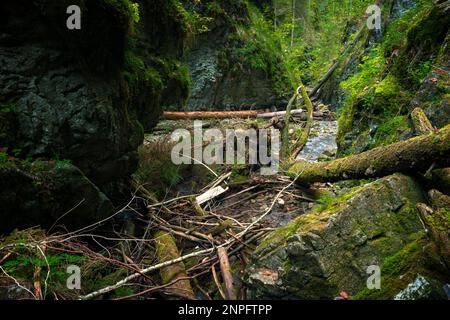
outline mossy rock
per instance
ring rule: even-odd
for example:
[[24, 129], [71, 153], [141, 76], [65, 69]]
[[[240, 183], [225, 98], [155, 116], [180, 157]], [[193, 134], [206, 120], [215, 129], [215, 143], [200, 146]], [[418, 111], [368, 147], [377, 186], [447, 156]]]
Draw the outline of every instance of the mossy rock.
[[[381, 267], [381, 278], [380, 289], [371, 289], [365, 288], [353, 296], [352, 299], [359, 300], [387, 300], [396, 299], [400, 300], [435, 299], [446, 299], [442, 286], [450, 280], [449, 271], [443, 263], [436, 245], [427, 238], [424, 232], [416, 233], [417, 239], [407, 245], [393, 255], [386, 258]], [[412, 287], [418, 287], [414, 291]]]
[[395, 174], [355, 188], [331, 201], [325, 207], [320, 206], [299, 217], [287, 225], [270, 233], [255, 250], [251, 263], [247, 269], [246, 280], [253, 298], [272, 298], [329, 299], [337, 296], [342, 289], [354, 295], [365, 287], [368, 275], [367, 268], [371, 265], [381, 265], [386, 258], [394, 254], [416, 238], [412, 236], [422, 229], [415, 204], [424, 201], [422, 190], [415, 180], [405, 175]]

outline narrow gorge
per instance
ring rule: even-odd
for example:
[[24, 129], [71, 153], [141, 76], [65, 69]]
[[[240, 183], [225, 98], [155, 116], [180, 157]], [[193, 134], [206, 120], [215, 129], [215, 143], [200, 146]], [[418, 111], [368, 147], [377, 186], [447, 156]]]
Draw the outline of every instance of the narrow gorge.
[[[450, 1], [441, 0], [1, 0], [0, 9], [0, 300], [278, 300], [450, 300]], [[78, 27], [69, 28], [69, 21], [79, 21]], [[70, 270], [79, 270], [74, 279]]]

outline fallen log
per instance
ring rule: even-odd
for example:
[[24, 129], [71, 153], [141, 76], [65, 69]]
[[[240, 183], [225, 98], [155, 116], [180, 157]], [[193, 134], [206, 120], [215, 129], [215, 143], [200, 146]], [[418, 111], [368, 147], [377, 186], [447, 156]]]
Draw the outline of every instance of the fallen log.
[[[181, 257], [177, 248], [175, 240], [170, 233], [163, 231], [156, 232], [154, 237], [156, 244], [156, 255], [160, 263], [176, 259]], [[160, 274], [163, 284], [167, 284], [177, 279], [183, 278], [187, 278], [184, 263], [181, 261], [177, 263], [160, 268]], [[189, 280], [180, 280], [171, 285], [167, 289], [168, 293], [178, 296], [182, 296], [187, 298], [194, 299], [195, 297]]]
[[299, 175], [298, 182], [306, 183], [319, 182], [329, 182], [350, 179], [360, 179], [385, 176], [397, 172], [417, 172], [421, 170], [427, 170], [433, 162], [436, 168], [446, 167], [450, 166], [450, 125], [439, 130], [426, 135], [414, 137], [405, 141], [401, 141], [390, 145], [380, 147], [358, 154], [326, 162], [319, 162], [315, 163], [304, 161], [296, 161], [288, 170], [288, 174], [291, 178]]
[[163, 112], [162, 117], [164, 119], [170, 120], [189, 119], [193, 119], [224, 118], [256, 118], [261, 111], [253, 110], [247, 110], [245, 111], [204, 111], [182, 112]]
[[[317, 111], [318, 112], [313, 112], [313, 116], [314, 120], [334, 120], [335, 118], [334, 113]], [[280, 112], [261, 113], [257, 115], [257, 118], [268, 119], [276, 117], [283, 117], [286, 115], [286, 111], [278, 111]], [[300, 118], [300, 120], [307, 120], [307, 113], [305, 110], [299, 109], [295, 109], [297, 110], [291, 110], [290, 114], [291, 116], [296, 118]]]

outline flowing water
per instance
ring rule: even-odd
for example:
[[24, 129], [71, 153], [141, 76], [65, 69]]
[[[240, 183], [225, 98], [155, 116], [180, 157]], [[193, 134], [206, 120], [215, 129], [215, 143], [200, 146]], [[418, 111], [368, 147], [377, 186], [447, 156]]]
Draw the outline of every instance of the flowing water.
[[314, 162], [320, 160], [321, 156], [325, 153], [329, 157], [334, 157], [337, 149], [336, 138], [338, 127], [337, 121], [314, 121], [308, 140], [305, 146], [302, 150], [297, 157], [297, 159], [310, 161]]

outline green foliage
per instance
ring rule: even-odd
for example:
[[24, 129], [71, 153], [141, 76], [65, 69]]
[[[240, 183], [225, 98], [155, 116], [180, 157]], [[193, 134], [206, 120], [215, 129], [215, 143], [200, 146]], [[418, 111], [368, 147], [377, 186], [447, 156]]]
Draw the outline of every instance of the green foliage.
[[199, 12], [197, 11], [187, 12], [186, 10], [186, 17], [194, 32], [194, 34], [200, 34], [209, 32], [211, 30], [210, 27], [211, 24], [214, 20], [214, 18], [209, 16], [203, 15]]
[[377, 129], [371, 147], [391, 144], [398, 141], [401, 134], [407, 130], [410, 129], [410, 125], [409, 120], [407, 116], [397, 116], [388, 120], [380, 125]]
[[132, 19], [134, 23], [139, 23], [140, 19], [139, 8], [139, 4], [137, 3], [131, 3], [131, 13]]
[[[15, 231], [6, 237], [0, 239], [0, 251], [7, 247], [10, 254], [1, 266], [7, 274], [21, 281], [27, 281], [32, 283], [37, 280], [39, 280], [43, 289], [43, 293], [50, 297], [54, 297], [50, 294], [55, 291], [67, 291], [66, 284], [68, 276], [66, 270], [68, 266], [73, 265], [82, 266], [87, 260], [83, 255], [54, 251], [52, 249], [42, 250], [45, 246], [41, 242], [45, 236], [42, 230], [38, 229], [30, 229], [22, 231]], [[35, 270], [40, 270], [38, 279], [36, 279]]]
[[6, 163], [8, 156], [8, 154], [4, 151], [0, 151], [0, 166], [1, 166]]
[[46, 267], [50, 266], [51, 269], [58, 268], [62, 266], [66, 266], [79, 263], [83, 257], [78, 255], [72, 255], [65, 253], [57, 255], [46, 255], [44, 260], [44, 257], [26, 256], [18, 256], [14, 259], [9, 260], [3, 264], [3, 268], [9, 273], [16, 273], [19, 269], [33, 270], [37, 267]]

